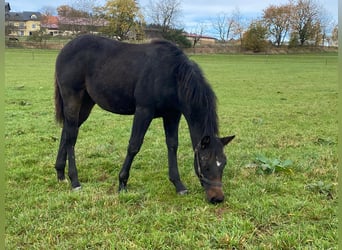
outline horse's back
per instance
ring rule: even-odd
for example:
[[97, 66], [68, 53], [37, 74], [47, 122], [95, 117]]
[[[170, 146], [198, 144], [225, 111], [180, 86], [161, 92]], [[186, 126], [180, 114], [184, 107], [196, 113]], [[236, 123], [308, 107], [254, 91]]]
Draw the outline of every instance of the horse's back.
[[164, 41], [154, 41], [149, 44], [143, 44], [137, 45], [124, 43], [101, 37], [89, 35], [85, 35], [77, 38], [72, 41], [65, 46], [58, 57], [56, 65], [56, 73], [62, 87], [78, 90], [86, 90], [94, 102], [104, 109], [114, 113], [125, 114], [133, 114], [137, 104], [142, 105], [160, 105], [154, 107], [161, 110], [166, 104], [177, 103], [177, 91], [175, 71], [182, 52], [176, 46]]

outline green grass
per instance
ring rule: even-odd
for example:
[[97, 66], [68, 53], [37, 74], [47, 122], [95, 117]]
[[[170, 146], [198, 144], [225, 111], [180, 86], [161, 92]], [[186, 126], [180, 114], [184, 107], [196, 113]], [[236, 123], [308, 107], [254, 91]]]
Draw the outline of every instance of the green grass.
[[[193, 154], [187, 126], [182, 118], [180, 129], [179, 161], [181, 177], [191, 192], [186, 196], [177, 196], [167, 176], [167, 158], [161, 119], [153, 121], [145, 139], [144, 145], [133, 164], [127, 193], [117, 194], [118, 174], [125, 155], [131, 127], [132, 117], [113, 115], [96, 107], [88, 120], [81, 128], [76, 148], [79, 177], [83, 187], [81, 192], [71, 192], [69, 184], [57, 183], [54, 166], [61, 128], [54, 123], [53, 85], [54, 63], [58, 51], [24, 50], [6, 50], [5, 128], [6, 192], [6, 249], [337, 249], [337, 54], [264, 56], [238, 55], [198, 55], [190, 57], [199, 63], [217, 95], [221, 135], [236, 134], [236, 139], [227, 147], [228, 163], [224, 175], [225, 203], [213, 206], [206, 202], [204, 193], [193, 170]], [[271, 174], [256, 173], [259, 155], [271, 160], [291, 161], [291, 171], [276, 171]]]

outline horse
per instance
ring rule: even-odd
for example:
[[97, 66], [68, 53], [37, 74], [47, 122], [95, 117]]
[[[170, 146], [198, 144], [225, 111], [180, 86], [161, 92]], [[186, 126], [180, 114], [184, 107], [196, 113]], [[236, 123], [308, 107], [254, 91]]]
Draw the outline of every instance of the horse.
[[132, 163], [134, 158], [140, 150], [146, 132], [153, 118], [162, 118], [166, 141], [168, 157], [168, 169], [169, 179], [173, 184], [178, 194], [185, 194], [189, 191], [182, 182], [179, 175], [177, 159], [178, 139], [178, 132], [181, 116], [184, 116], [188, 125], [194, 153], [194, 168], [201, 184], [205, 190], [208, 202], [219, 203], [224, 200], [224, 194], [222, 190], [222, 174], [227, 160], [223, 149], [236, 135], [218, 138], [218, 120], [216, 108], [216, 98], [215, 94], [205, 78], [199, 66], [188, 58], [180, 48], [170, 42], [159, 40], [144, 44], [130, 44], [95, 35], [82, 35], [72, 40], [66, 44], [57, 56], [55, 68], [55, 114], [56, 122], [62, 124], [62, 129], [59, 147], [55, 165], [58, 181], [65, 181], [65, 167], [68, 160], [68, 175], [73, 190], [81, 189], [75, 159], [75, 146], [80, 126], [86, 121], [95, 104], [107, 111], [123, 115], [134, 115], [132, 128], [125, 159], [119, 174], [119, 192], [127, 190], [127, 184]]

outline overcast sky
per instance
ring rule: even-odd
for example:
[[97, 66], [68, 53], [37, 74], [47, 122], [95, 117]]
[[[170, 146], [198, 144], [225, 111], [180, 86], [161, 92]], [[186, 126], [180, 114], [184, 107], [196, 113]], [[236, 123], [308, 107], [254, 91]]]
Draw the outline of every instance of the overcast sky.
[[[254, 19], [262, 16], [262, 10], [273, 4], [274, 5], [284, 4], [288, 2], [288, 0], [214, 0], [182, 0], [182, 4], [181, 8], [183, 13], [183, 21], [186, 31], [191, 32], [195, 24], [208, 22], [216, 17], [220, 13], [224, 12], [229, 14], [233, 11], [237, 9], [239, 10], [242, 16]], [[56, 0], [52, 1], [40, 0], [8, 0], [5, 2], [9, 2], [11, 7], [11, 11], [15, 12], [28, 11], [40, 11], [45, 6], [50, 6], [55, 8], [58, 6], [66, 4], [69, 5], [74, 5], [72, 4], [78, 0]], [[338, 0], [315, 0], [320, 3], [327, 12], [332, 18], [337, 25], [338, 17]], [[138, 0], [138, 1], [142, 8], [148, 6], [149, 0]], [[94, 0], [99, 5], [104, 5], [107, 0]]]

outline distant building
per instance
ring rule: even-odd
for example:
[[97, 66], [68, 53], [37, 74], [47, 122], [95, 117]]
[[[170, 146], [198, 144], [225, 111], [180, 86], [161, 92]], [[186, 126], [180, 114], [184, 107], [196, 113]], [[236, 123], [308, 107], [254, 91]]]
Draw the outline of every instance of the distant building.
[[100, 31], [100, 29], [108, 25], [108, 21], [102, 18], [84, 17], [74, 17], [52, 16], [43, 16], [41, 22], [41, 26], [45, 31], [45, 32], [53, 36], [58, 35], [69, 35], [76, 34], [82, 32], [87, 32], [96, 33]]
[[61, 31], [59, 29], [59, 20], [57, 16], [43, 16], [41, 22], [41, 28], [45, 29], [45, 31], [46, 33], [51, 35], [52, 36], [61, 35]]
[[11, 10], [10, 5], [8, 2], [5, 2], [5, 14], [8, 14], [10, 10]]
[[8, 12], [8, 15], [6, 15], [6, 24], [9, 31], [9, 35], [12, 36], [28, 36], [32, 35], [33, 32], [40, 31], [41, 19], [41, 13], [39, 12], [35, 12], [26, 11], [22, 12]]
[[207, 36], [191, 33], [184, 33], [184, 36], [188, 39], [193, 42], [196, 40], [198, 40], [198, 44], [215, 44], [217, 41], [217, 39], [213, 37]]

